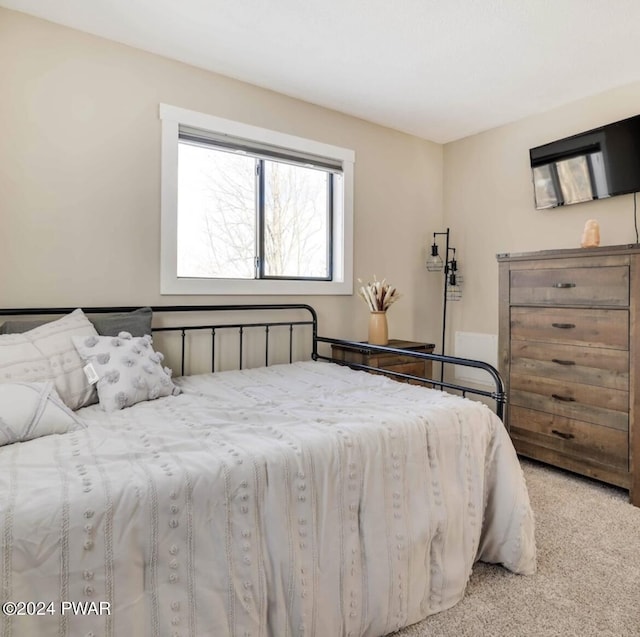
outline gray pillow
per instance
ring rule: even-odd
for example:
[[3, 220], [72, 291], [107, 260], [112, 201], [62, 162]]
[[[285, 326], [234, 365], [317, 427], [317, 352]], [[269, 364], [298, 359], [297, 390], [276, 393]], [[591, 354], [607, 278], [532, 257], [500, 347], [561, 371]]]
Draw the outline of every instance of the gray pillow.
[[[151, 334], [152, 312], [151, 307], [144, 307], [130, 312], [114, 313], [99, 315], [95, 315], [88, 317], [99, 335], [110, 336], [117, 336], [120, 332], [125, 331], [137, 337]], [[23, 333], [51, 321], [47, 319], [18, 319], [4, 322], [0, 327], [0, 334], [10, 334]]]
[[151, 334], [152, 312], [151, 307], [145, 307], [129, 312], [94, 315], [89, 317], [99, 335], [104, 336], [117, 336], [121, 332], [128, 332], [134, 337], [140, 337]]
[[9, 320], [0, 325], [0, 334], [19, 334], [23, 333], [52, 321], [52, 319], [40, 319], [38, 320], [30, 319]]

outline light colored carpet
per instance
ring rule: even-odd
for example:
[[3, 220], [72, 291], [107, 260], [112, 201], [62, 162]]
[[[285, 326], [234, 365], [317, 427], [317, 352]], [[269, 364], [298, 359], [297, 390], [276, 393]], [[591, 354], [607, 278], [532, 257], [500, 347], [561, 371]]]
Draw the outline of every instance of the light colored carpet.
[[393, 637], [573, 637], [640, 637], [640, 509], [630, 505], [625, 491], [524, 459], [522, 463], [536, 520], [538, 570], [534, 576], [517, 576], [498, 566], [476, 563], [464, 599], [454, 607], [395, 633]]

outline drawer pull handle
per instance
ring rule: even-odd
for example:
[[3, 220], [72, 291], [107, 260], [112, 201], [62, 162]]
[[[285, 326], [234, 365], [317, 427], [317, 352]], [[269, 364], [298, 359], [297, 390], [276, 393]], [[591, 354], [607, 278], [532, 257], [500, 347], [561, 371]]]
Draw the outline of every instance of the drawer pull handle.
[[571, 323], [552, 323], [552, 327], [560, 329], [571, 329], [576, 327], [576, 325]]
[[569, 360], [555, 359], [555, 358], [551, 361], [557, 364], [562, 365], [568, 366], [577, 364], [574, 362], [576, 361]]
[[563, 289], [572, 288], [576, 287], [576, 283], [554, 283], [552, 287], [559, 289]]
[[556, 394], [552, 394], [551, 397], [557, 400], [568, 402], [575, 402], [575, 398], [571, 397], [558, 395]]
[[562, 432], [555, 429], [551, 429], [552, 433], [566, 440], [569, 440], [574, 438], [575, 437], [573, 434], [569, 433]]

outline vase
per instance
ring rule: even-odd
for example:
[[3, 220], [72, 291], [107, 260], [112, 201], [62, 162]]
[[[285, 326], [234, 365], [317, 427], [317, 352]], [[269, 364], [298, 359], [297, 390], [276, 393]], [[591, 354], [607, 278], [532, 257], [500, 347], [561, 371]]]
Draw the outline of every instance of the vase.
[[375, 311], [371, 313], [370, 311], [368, 333], [368, 343], [374, 345], [388, 345], [388, 328], [386, 312], [384, 311]]

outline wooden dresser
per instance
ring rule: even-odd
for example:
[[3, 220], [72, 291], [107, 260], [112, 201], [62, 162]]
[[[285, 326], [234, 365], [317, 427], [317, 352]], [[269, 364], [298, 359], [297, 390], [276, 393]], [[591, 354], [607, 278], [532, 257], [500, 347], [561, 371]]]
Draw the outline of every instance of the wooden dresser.
[[[332, 345], [332, 358], [336, 360], [365, 365], [382, 369], [416, 376], [428, 379], [432, 378], [432, 361], [388, 352], [377, 352], [367, 348], [367, 343], [363, 342], [362, 347], [354, 348], [342, 345]], [[389, 347], [429, 354], [433, 353], [435, 345], [431, 343], [424, 343], [392, 339], [388, 343]], [[405, 382], [413, 382], [400, 378], [394, 379]]]
[[636, 373], [640, 348], [640, 245], [631, 245], [499, 255], [499, 367], [507, 389], [506, 424], [519, 454], [629, 489], [631, 502], [640, 507], [640, 433], [635, 426], [635, 416], [640, 413], [640, 374]]

